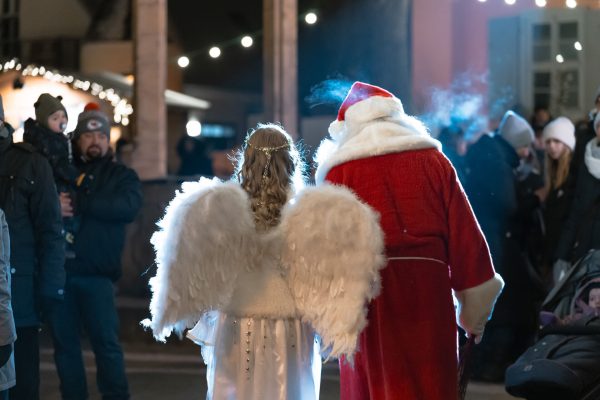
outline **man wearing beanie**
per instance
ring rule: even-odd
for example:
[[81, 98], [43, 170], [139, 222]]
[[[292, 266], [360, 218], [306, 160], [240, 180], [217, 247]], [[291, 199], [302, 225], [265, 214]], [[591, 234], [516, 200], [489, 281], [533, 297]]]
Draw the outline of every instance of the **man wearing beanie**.
[[134, 171], [113, 161], [112, 152], [109, 146], [110, 124], [108, 117], [100, 109], [98, 105], [92, 104], [87, 106], [79, 116], [73, 139], [75, 162], [83, 177], [78, 184], [75, 199], [61, 192], [61, 204], [63, 216], [74, 216], [80, 220], [80, 227], [74, 238], [74, 257], [66, 260], [67, 279], [64, 304], [57, 308], [51, 317], [56, 363], [63, 399], [88, 399], [88, 393], [80, 343], [80, 326], [84, 327], [94, 349], [97, 369], [97, 386], [103, 398], [118, 400], [129, 398], [123, 355], [119, 341], [119, 323], [114, 300], [114, 284], [121, 276], [120, 260], [125, 238], [125, 226], [134, 219], [142, 203], [141, 183]]
[[[466, 180], [465, 188], [489, 245], [494, 264], [505, 280], [506, 286], [496, 305], [481, 345], [476, 347], [474, 359], [474, 379], [498, 383], [503, 380], [506, 367], [526, 348], [535, 330], [534, 285], [527, 273], [527, 261], [523, 255], [527, 250], [530, 215], [539, 204], [539, 200], [533, 192], [522, 189], [533, 175], [523, 172], [527, 160], [531, 155], [531, 145], [534, 140], [534, 131], [526, 120], [512, 111], [508, 111], [504, 115], [496, 133], [482, 135], [480, 139], [470, 147], [466, 156], [469, 173]], [[541, 178], [539, 183], [535, 189], [541, 189]]]
[[62, 298], [65, 279], [64, 262], [64, 248], [61, 233], [62, 226], [59, 201], [50, 166], [47, 160], [30, 145], [26, 143], [13, 143], [12, 136], [13, 128], [3, 121], [3, 110], [0, 115], [0, 207], [5, 213], [10, 235], [10, 262], [12, 298], [12, 304], [17, 334], [17, 339], [14, 345], [14, 364], [17, 378], [16, 386], [10, 389], [10, 399], [39, 400], [39, 329], [42, 320]]

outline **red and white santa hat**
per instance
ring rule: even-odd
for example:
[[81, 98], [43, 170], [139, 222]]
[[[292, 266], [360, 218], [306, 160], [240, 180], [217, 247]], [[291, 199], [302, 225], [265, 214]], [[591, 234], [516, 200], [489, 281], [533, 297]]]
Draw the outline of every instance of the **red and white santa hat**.
[[357, 81], [351, 87], [339, 109], [337, 119], [330, 124], [329, 129], [330, 135], [335, 138], [343, 132], [348, 124], [363, 123], [376, 119], [386, 117], [400, 116], [404, 114], [402, 103], [391, 93], [384, 89], [377, 86]]

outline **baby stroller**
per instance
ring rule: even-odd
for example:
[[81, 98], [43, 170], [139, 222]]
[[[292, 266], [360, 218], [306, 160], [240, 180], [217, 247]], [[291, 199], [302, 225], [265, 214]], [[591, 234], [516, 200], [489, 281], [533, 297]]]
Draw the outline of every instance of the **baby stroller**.
[[507, 369], [505, 383], [507, 392], [514, 396], [531, 400], [600, 400], [600, 311], [587, 306], [587, 300], [583, 301], [585, 296], [589, 295], [590, 288], [600, 284], [600, 250], [593, 250], [575, 264], [547, 296], [542, 305], [541, 319], [546, 324], [540, 329], [538, 341], [524, 353]]

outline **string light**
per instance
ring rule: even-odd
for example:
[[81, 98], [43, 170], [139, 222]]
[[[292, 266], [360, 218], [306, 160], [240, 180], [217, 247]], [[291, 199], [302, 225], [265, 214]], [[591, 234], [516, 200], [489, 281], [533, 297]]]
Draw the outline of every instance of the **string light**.
[[312, 12], [308, 12], [305, 16], [305, 22], [310, 25], [314, 24], [316, 23], [318, 18], [317, 17], [316, 13]]
[[246, 48], [251, 47], [253, 44], [253, 40], [251, 36], [243, 36], [241, 40], [241, 45]]
[[184, 56], [182, 56], [178, 58], [177, 63], [181, 68], [185, 68], [188, 66], [189, 66], [190, 61], [188, 57]]
[[55, 70], [50, 70], [42, 66], [31, 64], [24, 66], [16, 59], [13, 59], [0, 64], [0, 73], [7, 73], [11, 71], [19, 71], [22, 76], [41, 77], [50, 81], [69, 85], [74, 89], [86, 92], [101, 100], [109, 101], [113, 107], [114, 121], [124, 126], [129, 125], [129, 118], [133, 113], [133, 107], [126, 99], [122, 97], [112, 88], [105, 88], [97, 82], [93, 82], [86, 80], [77, 79], [71, 75], [64, 75]]
[[219, 57], [221, 55], [221, 51], [219, 47], [215, 46], [214, 46], [210, 48], [209, 53], [210, 57], [215, 59]]
[[[223, 49], [236, 44], [240, 44], [245, 48], [251, 47], [254, 43], [254, 39], [262, 35], [262, 30], [258, 30], [242, 37], [238, 37], [221, 43], [217, 45], [213, 46], [208, 49], [208, 53], [211, 58], [215, 59], [220, 57]], [[299, 18], [303, 18], [306, 23], [310, 25], [315, 24], [318, 20], [317, 12], [311, 11], [304, 14], [300, 14]], [[185, 68], [179, 64], [182, 57], [187, 58], [189, 63], [191, 58], [200, 54], [206, 54], [206, 47], [188, 52], [186, 52], [187, 56], [182, 56], [176, 59], [179, 66]], [[487, 0], [478, 0], [483, 2]], [[512, 0], [505, 0], [510, 1]]]

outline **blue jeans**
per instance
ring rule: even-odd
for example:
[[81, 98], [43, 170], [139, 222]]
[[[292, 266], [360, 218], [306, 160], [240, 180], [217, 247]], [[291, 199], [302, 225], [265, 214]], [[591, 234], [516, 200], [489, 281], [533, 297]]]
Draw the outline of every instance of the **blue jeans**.
[[60, 381], [60, 387], [63, 400], [83, 400], [88, 398], [87, 384], [80, 339], [80, 327], [83, 326], [90, 340], [96, 358], [98, 388], [104, 400], [118, 400], [129, 399], [128, 387], [122, 350], [119, 341], [119, 322], [114, 301], [114, 288], [110, 279], [96, 276], [67, 276], [64, 302], [54, 308], [50, 317], [54, 343], [54, 357]]

